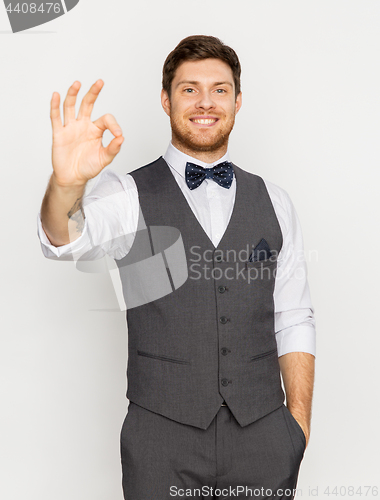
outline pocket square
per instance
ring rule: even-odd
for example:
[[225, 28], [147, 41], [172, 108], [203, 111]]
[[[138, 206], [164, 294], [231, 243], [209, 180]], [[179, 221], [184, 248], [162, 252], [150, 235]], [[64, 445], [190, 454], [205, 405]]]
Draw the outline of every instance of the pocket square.
[[272, 253], [269, 246], [267, 242], [263, 237], [258, 244], [253, 250], [250, 256], [249, 255], [249, 260], [250, 262], [266, 260], [270, 258]]

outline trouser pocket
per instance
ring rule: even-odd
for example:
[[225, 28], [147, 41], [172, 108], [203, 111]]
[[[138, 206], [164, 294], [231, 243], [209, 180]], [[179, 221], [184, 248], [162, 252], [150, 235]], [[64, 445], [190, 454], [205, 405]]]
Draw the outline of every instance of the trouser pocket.
[[131, 424], [132, 424], [131, 420], [133, 419], [134, 407], [135, 405], [131, 402], [129, 402], [128, 410], [122, 425], [120, 435], [121, 454], [123, 458], [123, 448], [126, 442], [129, 438], [131, 434]]
[[286, 421], [290, 436], [296, 454], [302, 460], [306, 446], [306, 437], [302, 428], [290, 411], [284, 403], [283, 406], [283, 413]]

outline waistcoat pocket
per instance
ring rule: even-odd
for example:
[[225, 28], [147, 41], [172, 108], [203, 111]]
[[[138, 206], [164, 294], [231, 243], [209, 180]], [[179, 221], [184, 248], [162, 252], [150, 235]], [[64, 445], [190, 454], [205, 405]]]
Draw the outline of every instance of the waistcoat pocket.
[[143, 351], [139, 350], [136, 351], [138, 355], [147, 357], [163, 361], [166, 361], [174, 363], [183, 364], [191, 364], [191, 362], [187, 360], [175, 358], [173, 358], [163, 355], [157, 355]]
[[265, 358], [274, 355], [276, 352], [277, 354], [277, 347], [269, 351], [253, 356], [250, 359], [250, 361], [252, 361]]
[[247, 269], [251, 268], [264, 267], [268, 267], [276, 264], [278, 260], [274, 259], [264, 259], [266, 260], [248, 261], [245, 262], [245, 266]]

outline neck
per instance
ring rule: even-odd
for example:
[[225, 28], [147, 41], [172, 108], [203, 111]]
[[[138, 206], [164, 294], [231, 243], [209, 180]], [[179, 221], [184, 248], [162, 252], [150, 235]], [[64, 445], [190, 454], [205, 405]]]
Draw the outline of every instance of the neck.
[[205, 163], [213, 163], [223, 157], [227, 152], [228, 143], [224, 144], [218, 148], [214, 150], [210, 151], [204, 151], [196, 149], [191, 148], [183, 144], [175, 139], [175, 137], [172, 137], [172, 143], [175, 148], [187, 155], [193, 158], [201, 161]]

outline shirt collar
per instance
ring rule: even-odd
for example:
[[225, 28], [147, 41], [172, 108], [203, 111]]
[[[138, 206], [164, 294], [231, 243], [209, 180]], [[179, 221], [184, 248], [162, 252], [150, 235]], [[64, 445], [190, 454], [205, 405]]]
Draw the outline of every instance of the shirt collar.
[[209, 168], [214, 166], [219, 163], [226, 161], [230, 161], [229, 156], [229, 151], [227, 150], [226, 154], [222, 157], [213, 163], [209, 164], [185, 154], [173, 146], [172, 142], [170, 142], [165, 154], [163, 157], [170, 167], [171, 167], [180, 175], [185, 179], [185, 170], [187, 162], [191, 162], [205, 168]]

